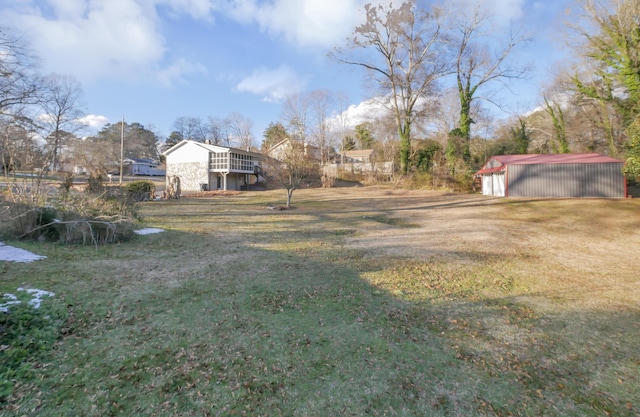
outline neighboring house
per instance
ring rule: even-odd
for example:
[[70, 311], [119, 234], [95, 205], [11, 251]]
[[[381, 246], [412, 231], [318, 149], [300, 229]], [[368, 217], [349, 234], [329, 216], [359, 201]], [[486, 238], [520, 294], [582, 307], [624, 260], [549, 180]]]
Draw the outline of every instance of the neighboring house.
[[159, 162], [151, 159], [141, 158], [124, 158], [123, 161], [123, 172], [128, 175], [147, 176], [165, 176], [165, 170], [159, 168]]
[[85, 166], [77, 166], [77, 165], [72, 167], [72, 173], [75, 175], [85, 175], [89, 172], [88, 171]]
[[247, 151], [188, 140], [183, 140], [164, 152], [167, 182], [178, 176], [181, 191], [186, 193], [210, 190], [241, 190], [257, 180], [260, 169], [261, 154]]
[[482, 195], [509, 197], [555, 197], [559, 198], [580, 197], [618, 197], [622, 198], [627, 196], [626, 180], [622, 172], [624, 161], [593, 153], [585, 154], [542, 154], [520, 155], [500, 155], [491, 157], [475, 175], [482, 178]]
[[[287, 150], [291, 148], [291, 147], [295, 142], [288, 138], [277, 143], [267, 150], [266, 155], [277, 160], [282, 161]], [[321, 157], [321, 152], [319, 148], [310, 144], [305, 142], [303, 145], [304, 147], [304, 155], [311, 159], [315, 161], [320, 161]]]
[[341, 157], [342, 163], [354, 162], [367, 163], [374, 163], [376, 159], [376, 154], [375, 150], [371, 149], [360, 149], [356, 150], [347, 150], [341, 152]]
[[374, 173], [391, 174], [393, 171], [393, 163], [390, 161], [379, 161], [377, 152], [373, 149], [363, 149], [361, 150], [354, 150], [342, 151], [340, 155], [340, 165], [341, 169], [355, 173], [362, 173], [369, 172]]

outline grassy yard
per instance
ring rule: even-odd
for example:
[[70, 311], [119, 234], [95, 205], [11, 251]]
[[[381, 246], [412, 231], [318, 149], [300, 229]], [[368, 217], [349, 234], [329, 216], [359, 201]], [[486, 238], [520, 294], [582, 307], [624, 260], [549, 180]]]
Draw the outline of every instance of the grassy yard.
[[145, 226], [166, 229], [163, 233], [140, 236], [130, 242], [100, 248], [6, 241], [48, 258], [29, 264], [0, 263], [0, 294], [28, 286], [55, 292], [55, 298], [43, 301], [67, 309], [67, 318], [56, 345], [36, 367], [32, 378], [19, 383], [0, 406], [1, 416], [580, 416], [640, 416], [640, 276], [637, 263], [640, 244], [640, 200], [513, 200], [467, 195], [366, 188], [296, 190], [293, 211], [268, 210], [284, 202], [284, 190], [144, 203]]

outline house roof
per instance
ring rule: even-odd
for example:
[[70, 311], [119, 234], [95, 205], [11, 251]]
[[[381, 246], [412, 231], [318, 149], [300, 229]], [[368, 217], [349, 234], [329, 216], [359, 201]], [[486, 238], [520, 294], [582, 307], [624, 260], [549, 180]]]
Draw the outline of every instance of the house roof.
[[594, 153], [575, 153], [573, 154], [536, 154], [514, 155], [501, 155], [493, 156], [492, 158], [504, 164], [515, 164], [519, 165], [528, 164], [574, 164], [597, 163], [620, 163], [624, 161]]
[[347, 157], [354, 158], [367, 158], [371, 156], [374, 152], [374, 150], [372, 149], [360, 149], [358, 150], [351, 150], [343, 151], [342, 154]]
[[166, 150], [162, 154], [166, 156], [183, 146], [190, 143], [201, 147], [210, 152], [220, 153], [229, 152], [234, 152], [254, 156], [259, 158], [263, 156], [262, 154], [254, 152], [228, 147], [204, 143], [191, 140], [183, 140], [172, 147]]
[[499, 166], [487, 168], [483, 168], [476, 172], [475, 175], [479, 175], [504, 171], [505, 170], [507, 165], [499, 165]]
[[[267, 150], [267, 154], [271, 153], [273, 150], [283, 146], [289, 143], [300, 143], [290, 138], [286, 138], [282, 140], [273, 145]], [[303, 142], [303, 143], [306, 148], [315, 149], [320, 149], [316, 146], [312, 145], [311, 144], [307, 142]]]
[[[623, 163], [623, 161], [613, 158], [595, 153], [575, 153], [573, 154], [541, 154], [499, 155], [493, 156], [484, 164], [483, 168], [476, 172], [476, 175], [498, 172], [505, 170], [508, 165], [523, 165], [546, 164], [586, 164], [609, 163]], [[497, 166], [492, 161], [498, 162]]]
[[130, 161], [131, 163], [142, 164], [156, 164], [159, 162], [157, 161], [152, 159], [146, 158], [124, 158], [123, 162], [124, 161]]

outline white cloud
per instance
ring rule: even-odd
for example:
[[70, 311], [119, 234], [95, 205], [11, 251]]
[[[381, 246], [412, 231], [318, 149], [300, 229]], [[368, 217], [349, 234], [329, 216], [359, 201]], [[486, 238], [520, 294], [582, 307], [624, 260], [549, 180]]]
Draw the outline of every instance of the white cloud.
[[262, 67], [257, 69], [248, 77], [243, 80], [236, 86], [236, 90], [242, 92], [247, 92], [263, 96], [266, 101], [279, 101], [290, 95], [302, 92], [306, 86], [308, 77], [302, 76], [286, 65], [283, 65], [275, 69], [269, 69]]
[[183, 81], [186, 75], [202, 72], [198, 64], [190, 64], [181, 59], [163, 68], [163, 64], [167, 51], [165, 39], [161, 31], [159, 12], [161, 10], [177, 15], [185, 14], [195, 19], [211, 20], [217, 4], [211, 0], [60, 0], [44, 2], [33, 0], [17, 0], [7, 7], [0, 6], [0, 23], [20, 28], [30, 36], [32, 45], [47, 71], [73, 75], [85, 83], [99, 79], [137, 80], [153, 78], [166, 82]]
[[165, 52], [162, 37], [155, 27], [153, 10], [142, 6], [134, 0], [106, 1], [91, 1], [65, 0], [51, 3], [49, 8], [39, 7], [34, 3], [27, 9], [4, 11], [5, 15], [14, 26], [24, 28], [32, 38], [32, 44], [48, 70], [61, 73], [72, 73], [80, 79], [84, 81], [96, 78], [132, 78], [138, 72], [161, 58]]
[[336, 129], [346, 128], [347, 129], [353, 129], [361, 123], [370, 122], [381, 119], [389, 115], [389, 108], [385, 104], [385, 99], [382, 97], [375, 97], [350, 106], [340, 114], [336, 115], [329, 120], [329, 124]]
[[206, 73], [206, 69], [201, 63], [193, 63], [181, 58], [180, 58], [157, 73], [157, 77], [162, 84], [169, 86], [169, 85], [182, 84], [186, 83], [186, 76], [196, 74], [201, 74]]
[[369, 121], [375, 120], [389, 113], [389, 109], [382, 102], [381, 98], [375, 98], [366, 100], [356, 105], [351, 105], [346, 111], [346, 119], [348, 122], [349, 126], [354, 127], [359, 124]]
[[83, 125], [96, 130], [100, 129], [108, 123], [108, 118], [101, 115], [97, 115], [89, 114], [77, 120], [79, 124]]
[[236, 20], [247, 23], [257, 22], [261, 29], [273, 35], [284, 37], [288, 42], [302, 46], [311, 46], [330, 47], [343, 40], [353, 29], [362, 17], [363, 4], [370, 1], [356, 0], [276, 0], [272, 2], [264, 3], [257, 0], [240, 0], [229, 3], [228, 13]]

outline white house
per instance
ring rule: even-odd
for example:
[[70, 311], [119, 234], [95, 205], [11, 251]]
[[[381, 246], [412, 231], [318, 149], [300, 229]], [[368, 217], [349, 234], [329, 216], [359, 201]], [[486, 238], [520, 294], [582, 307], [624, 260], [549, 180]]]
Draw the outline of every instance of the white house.
[[167, 182], [178, 177], [181, 191], [186, 193], [210, 190], [242, 190], [252, 183], [253, 176], [257, 179], [260, 169], [261, 154], [242, 150], [188, 140], [183, 140], [162, 153], [166, 159], [166, 170]]
[[[299, 143], [294, 141], [289, 138], [287, 138], [279, 142], [274, 145], [267, 150], [266, 155], [277, 160], [282, 160], [286, 158], [286, 154], [291, 148], [294, 144], [298, 144], [300, 147]], [[303, 149], [303, 154], [312, 160], [316, 161], [320, 161], [321, 157], [321, 152], [319, 148], [308, 143], [306, 142], [302, 143]]]
[[141, 158], [123, 158], [124, 173], [128, 173], [129, 175], [152, 176], [165, 176], [165, 170], [159, 169], [159, 162], [151, 159]]
[[344, 170], [360, 174], [368, 172], [372, 173], [391, 174], [393, 171], [393, 161], [380, 161], [377, 152], [372, 149], [363, 149], [361, 150], [349, 150], [341, 152], [340, 165], [341, 169]]

